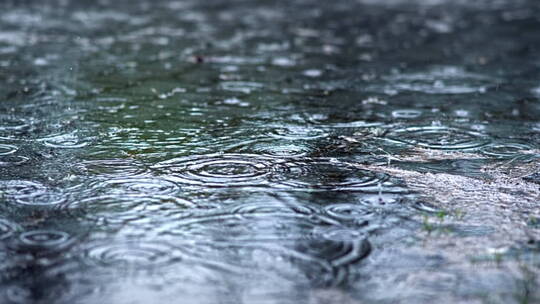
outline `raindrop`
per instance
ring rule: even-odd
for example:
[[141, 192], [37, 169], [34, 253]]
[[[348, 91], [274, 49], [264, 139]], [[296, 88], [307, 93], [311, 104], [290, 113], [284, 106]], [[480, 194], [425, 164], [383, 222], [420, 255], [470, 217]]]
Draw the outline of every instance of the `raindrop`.
[[490, 139], [481, 133], [468, 130], [442, 126], [426, 126], [422, 127], [410, 127], [402, 129], [398, 129], [390, 132], [387, 136], [388, 140], [396, 142], [430, 149], [451, 150], [462, 150], [478, 148], [486, 145], [490, 143]]

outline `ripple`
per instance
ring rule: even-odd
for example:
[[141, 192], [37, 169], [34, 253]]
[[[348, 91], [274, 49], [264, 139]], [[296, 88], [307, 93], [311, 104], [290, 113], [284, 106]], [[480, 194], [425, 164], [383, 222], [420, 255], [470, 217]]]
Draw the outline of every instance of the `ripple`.
[[234, 148], [234, 151], [230, 152], [236, 152], [254, 154], [270, 157], [283, 158], [296, 158], [303, 157], [312, 152], [312, 148], [308, 145], [292, 141], [279, 142], [267, 141], [262, 142], [257, 142], [244, 144]]
[[241, 92], [247, 94], [251, 93], [252, 91], [256, 91], [261, 89], [264, 87], [263, 84], [256, 82], [233, 81], [232, 81], [224, 81], [226, 82], [221, 82], [220, 86], [222, 90], [236, 92]]
[[402, 109], [398, 110], [392, 111], [392, 117], [396, 118], [405, 119], [412, 119], [420, 117], [422, 115], [422, 111], [413, 109]]
[[122, 176], [120, 177], [139, 175], [144, 173], [145, 169], [137, 161], [129, 159], [106, 159], [104, 160], [92, 160], [84, 161], [77, 166], [79, 170], [85, 173], [95, 175], [107, 177]]
[[[323, 286], [336, 285], [346, 280], [349, 266], [367, 256], [371, 247], [366, 238], [352, 232], [346, 235], [342, 233], [337, 237], [327, 232], [345, 228], [337, 221], [326, 216], [324, 210], [317, 206], [297, 203], [266, 202], [242, 204], [228, 208], [199, 214], [194, 213], [186, 216], [163, 228], [162, 235], [173, 235], [196, 245], [184, 252], [190, 260], [215, 268], [217, 264], [222, 269], [238, 269], [241, 276], [263, 274], [272, 278], [291, 279], [295, 282], [302, 280], [301, 275], [306, 275], [310, 283]], [[238, 260], [238, 252], [242, 252], [242, 258]]]
[[499, 158], [511, 158], [517, 156], [521, 156], [525, 155], [530, 154], [530, 151], [534, 149], [531, 145], [526, 144], [522, 143], [494, 143], [482, 148], [481, 153], [492, 157]]
[[351, 221], [356, 221], [365, 220], [365, 217], [370, 215], [374, 212], [362, 205], [348, 204], [333, 204], [325, 207], [326, 212], [332, 217], [340, 220]]
[[124, 178], [122, 179], [113, 179], [101, 182], [90, 186], [93, 191], [102, 192], [112, 195], [172, 195], [178, 193], [179, 189], [178, 185], [170, 181], [154, 178]]
[[194, 185], [201, 185], [209, 187], [229, 187], [252, 186], [261, 186], [267, 184], [267, 178], [284, 165], [272, 158], [251, 154], [212, 154], [210, 155], [204, 155], [171, 159], [157, 164], [154, 168], [164, 172], [168, 174], [170, 178], [179, 183]]
[[87, 146], [89, 143], [83, 140], [78, 136], [74, 133], [69, 133], [67, 134], [61, 134], [55, 135], [40, 139], [39, 141], [43, 142], [44, 145], [53, 148], [61, 148], [65, 149], [76, 148], [81, 148]]
[[12, 145], [4, 144], [0, 144], [0, 157], [8, 155], [15, 153], [18, 149], [16, 146]]
[[444, 66], [440, 67], [434, 67], [426, 71], [415, 73], [405, 73], [382, 77], [387, 82], [381, 86], [372, 87], [378, 91], [382, 90], [388, 94], [396, 94], [403, 91], [407, 91], [420, 92], [430, 94], [461, 94], [482, 93], [486, 91], [489, 86], [495, 84], [495, 79], [490, 78], [483, 75], [466, 72], [463, 68], [452, 66]]
[[21, 165], [31, 160], [27, 157], [16, 155], [8, 155], [6, 156], [0, 156], [0, 167], [9, 167]]
[[430, 149], [451, 150], [462, 150], [478, 148], [486, 145], [490, 143], [490, 139], [481, 133], [468, 130], [442, 126], [426, 126], [424, 127], [411, 127], [395, 130], [388, 134], [387, 139], [391, 141], [417, 146]]
[[[177, 197], [166, 195], [138, 196], [126, 196], [118, 194], [116, 195], [107, 195], [95, 196], [70, 202], [61, 206], [63, 210], [65, 210], [74, 217], [94, 222], [99, 222], [105, 226], [121, 226], [127, 223], [134, 222], [143, 222], [147, 223], [151, 220], [159, 220], [163, 218], [167, 218], [172, 214], [183, 213], [185, 209], [196, 206], [192, 202]], [[142, 224], [140, 228], [144, 228]]]
[[0, 193], [3, 193], [7, 198], [12, 200], [16, 203], [24, 205], [39, 206], [44, 206], [60, 204], [65, 201], [65, 197], [60, 193], [52, 190], [40, 183], [30, 181], [18, 180], [10, 180], [6, 181], [0, 181]]
[[23, 130], [29, 127], [30, 125], [29, 123], [22, 119], [7, 115], [0, 115], [0, 131], [14, 131]]
[[35, 251], [35, 253], [40, 253], [63, 250], [74, 243], [74, 239], [70, 237], [68, 233], [62, 231], [50, 230], [33, 230], [22, 233], [19, 237], [20, 244], [18, 244], [17, 249], [20, 250], [25, 250]]
[[310, 140], [322, 138], [326, 137], [329, 135], [327, 131], [317, 128], [309, 128], [298, 126], [282, 127], [274, 128], [271, 130], [269, 135], [275, 138], [281, 139], [292, 140]]
[[283, 187], [295, 190], [302, 190], [315, 191], [319, 190], [328, 191], [358, 191], [373, 192], [389, 190], [387, 189], [389, 177], [385, 174], [379, 173], [357, 168], [355, 166], [345, 163], [324, 160], [322, 161], [315, 161], [300, 163], [295, 163], [289, 167], [287, 171], [281, 172], [272, 176], [272, 181]]
[[301, 244], [297, 250], [304, 253], [311, 253], [311, 255], [321, 258], [330, 262], [333, 267], [339, 267], [351, 264], [367, 256], [371, 250], [371, 245], [367, 239], [357, 239], [345, 241], [341, 240], [319, 239], [310, 240], [304, 244]]
[[85, 253], [88, 261], [95, 265], [104, 267], [125, 268], [131, 268], [135, 269], [161, 267], [169, 264], [178, 260], [179, 256], [175, 254], [173, 247], [166, 243], [156, 242], [132, 241], [125, 241], [121, 242], [104, 242], [95, 244], [91, 244]]
[[0, 240], [5, 239], [11, 236], [16, 231], [19, 229], [18, 225], [15, 224], [5, 219], [0, 219]]

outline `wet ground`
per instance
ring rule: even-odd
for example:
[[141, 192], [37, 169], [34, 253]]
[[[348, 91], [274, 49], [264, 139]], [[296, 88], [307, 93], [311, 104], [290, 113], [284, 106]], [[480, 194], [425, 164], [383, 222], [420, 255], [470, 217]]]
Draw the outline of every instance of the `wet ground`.
[[540, 165], [540, 5], [535, 1], [356, 0], [318, 1], [55, 1], [3, 1], [0, 5], [0, 303], [301, 303], [515, 303], [539, 303], [540, 262]]

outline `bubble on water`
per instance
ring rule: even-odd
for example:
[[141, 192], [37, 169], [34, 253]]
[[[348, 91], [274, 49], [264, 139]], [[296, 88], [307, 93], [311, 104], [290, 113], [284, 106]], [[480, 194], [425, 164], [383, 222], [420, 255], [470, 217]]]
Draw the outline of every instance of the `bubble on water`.
[[212, 154], [208, 155], [203, 155], [177, 158], [161, 162], [154, 166], [154, 168], [167, 174], [167, 177], [179, 183], [209, 187], [236, 187], [259, 186], [266, 185], [268, 177], [278, 170], [285, 170], [283, 162], [279, 162], [272, 158], [251, 154]]
[[391, 141], [430, 149], [451, 150], [462, 150], [479, 148], [488, 144], [491, 142], [490, 138], [481, 133], [469, 130], [443, 126], [422, 126], [420, 127], [411, 127], [390, 131], [386, 138]]
[[311, 77], [314, 78], [319, 77], [321, 76], [323, 72], [321, 70], [317, 69], [308, 69], [303, 71], [302, 74], [307, 77]]
[[272, 65], [283, 67], [291, 67], [296, 65], [296, 61], [290, 58], [284, 57], [277, 57], [272, 59]]
[[228, 105], [236, 105], [242, 107], [246, 107], [250, 106], [250, 103], [245, 101], [243, 101], [237, 98], [227, 98], [222, 101], [221, 104]]
[[63, 194], [51, 189], [40, 183], [36, 182], [21, 180], [8, 180], [6, 181], [0, 181], [0, 194], [3, 194], [8, 200], [13, 201], [18, 204], [37, 206], [46, 206], [59, 204], [65, 201], [65, 198]]

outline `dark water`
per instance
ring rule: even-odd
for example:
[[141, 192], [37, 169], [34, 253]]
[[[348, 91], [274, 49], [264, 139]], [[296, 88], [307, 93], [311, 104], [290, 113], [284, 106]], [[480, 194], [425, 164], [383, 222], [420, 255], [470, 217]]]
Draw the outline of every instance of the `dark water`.
[[[481, 180], [485, 165], [523, 164], [533, 168], [523, 179], [538, 184], [537, 162], [540, 140], [540, 7], [536, 1], [369, 1], [104, 1], [2, 1], [0, 10], [0, 303], [433, 303], [530, 303], [539, 302], [536, 277], [539, 272], [537, 209], [533, 202], [528, 209], [498, 207], [487, 213], [469, 201], [453, 201], [454, 209], [437, 204], [439, 191], [427, 198], [411, 188], [402, 176], [371, 168], [392, 163], [403, 170], [428, 174], [447, 173]], [[402, 157], [415, 150], [461, 156], [425, 161]], [[529, 202], [532, 198], [517, 189], [509, 194]]]

